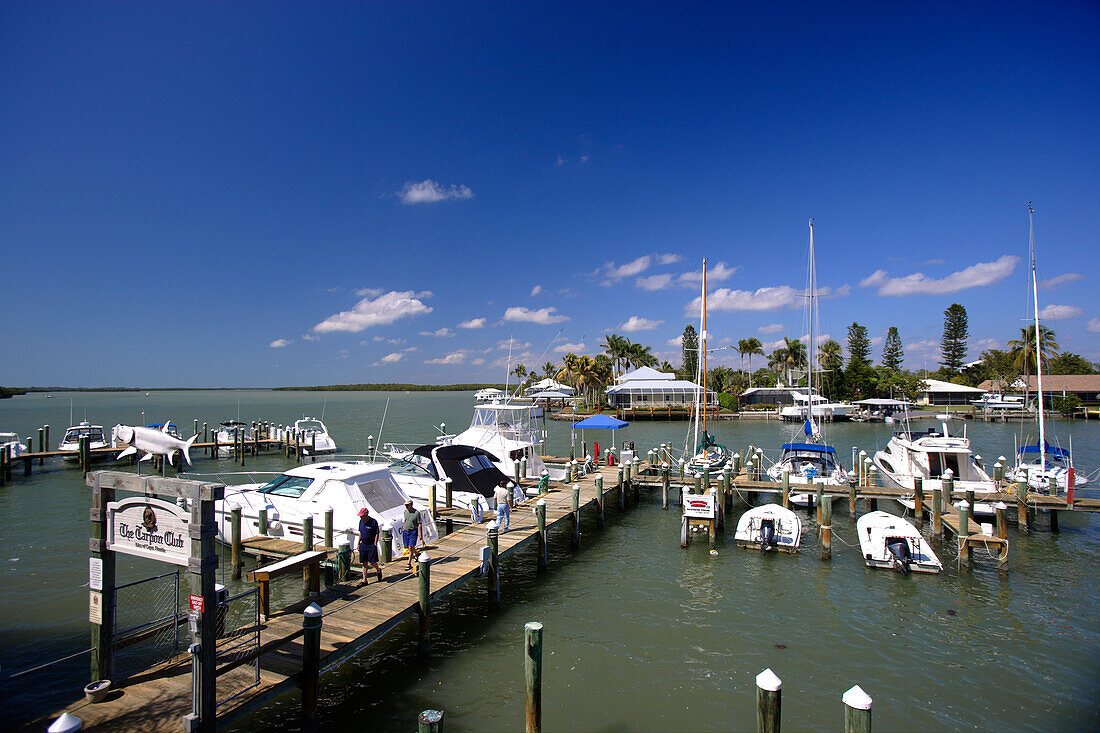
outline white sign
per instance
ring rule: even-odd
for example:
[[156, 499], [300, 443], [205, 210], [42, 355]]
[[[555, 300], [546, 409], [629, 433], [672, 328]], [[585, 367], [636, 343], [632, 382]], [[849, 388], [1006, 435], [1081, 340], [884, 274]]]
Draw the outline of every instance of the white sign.
[[102, 613], [103, 597], [101, 593], [92, 591], [89, 597], [89, 621], [94, 624], [102, 625]]
[[690, 518], [707, 519], [715, 519], [716, 516], [714, 496], [710, 494], [685, 494], [683, 498], [684, 506], [683, 516]]
[[95, 591], [103, 591], [102, 578], [103, 571], [102, 568], [102, 559], [98, 558], [89, 558], [89, 589]]
[[107, 513], [107, 546], [111, 551], [187, 566], [190, 554], [190, 545], [188, 531], [189, 513], [173, 503], [146, 497], [132, 497], [108, 504]]

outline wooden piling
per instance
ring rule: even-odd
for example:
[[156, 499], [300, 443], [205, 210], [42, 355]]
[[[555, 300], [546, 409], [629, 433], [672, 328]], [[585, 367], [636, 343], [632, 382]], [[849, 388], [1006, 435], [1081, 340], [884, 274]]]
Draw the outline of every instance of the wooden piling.
[[668, 510], [669, 505], [670, 469], [668, 463], [663, 463], [662, 466], [661, 476], [662, 486], [662, 510]]
[[923, 477], [919, 475], [914, 478], [914, 523], [918, 530], [923, 528], [924, 497], [923, 486]]
[[231, 560], [232, 578], [235, 580], [240, 580], [242, 572], [242, 536], [241, 531], [242, 507], [234, 505], [231, 510]]
[[268, 525], [267, 508], [263, 507], [258, 510], [258, 531], [261, 536], [266, 536], [268, 533]]
[[788, 468], [784, 468], [781, 475], [781, 503], [783, 507], [789, 509], [790, 505], [790, 472]]
[[487, 575], [488, 605], [491, 610], [500, 607], [499, 559], [499, 521], [494, 521], [489, 524], [486, 531], [489, 556]]
[[[808, 500], [812, 498], [816, 505], [816, 518], [819, 524], [822, 524], [823, 518], [823, 504], [825, 503], [823, 491], [824, 489], [824, 484], [817, 484], [813, 476], [809, 477], [808, 492]], [[816, 483], [816, 489], [814, 488]]]
[[932, 532], [932, 536], [935, 541], [941, 541], [943, 536], [943, 524], [942, 520], [943, 506], [941, 496], [943, 490], [939, 487], [933, 487], [932, 509], [933, 519]]
[[418, 654], [421, 660], [427, 660], [430, 656], [430, 572], [432, 557], [426, 552], [420, 554], [417, 560], [419, 587], [418, 605], [419, 623]]
[[844, 693], [842, 700], [845, 708], [844, 713], [844, 733], [871, 733], [871, 718], [872, 700], [857, 684]]
[[855, 485], [850, 485], [849, 488], [848, 502], [849, 506], [849, 515], [851, 518], [855, 518], [857, 513], [857, 489]]
[[571, 547], [575, 548], [579, 547], [580, 541], [580, 487], [577, 483], [572, 486], [572, 528]]
[[453, 508], [453, 479], [449, 477], [444, 478], [445, 506], [448, 510]]
[[639, 491], [638, 480], [641, 476], [640, 463], [639, 458], [635, 455], [632, 464], [631, 475], [634, 479], [630, 482], [633, 495], [633, 501], [636, 507], [639, 499]]
[[782, 684], [781, 679], [768, 668], [756, 676], [757, 696], [757, 727], [758, 733], [780, 733], [781, 709], [781, 694]]
[[[312, 551], [314, 547], [313, 536], [313, 517], [310, 515], [303, 518], [302, 525], [302, 552]], [[314, 571], [314, 567], [307, 567], [302, 570], [303, 586], [303, 598], [308, 598], [312, 595], [311, 588], [316, 587], [311, 581], [311, 576]]]
[[696, 472], [694, 476], [694, 485], [692, 493], [698, 495], [703, 493], [702, 482], [703, 476], [701, 472]]
[[[831, 560], [832, 503], [830, 499], [821, 500], [819, 504], [821, 511], [821, 560], [826, 561]], [[821, 496], [820, 489], [819, 490], [819, 497]]]
[[617, 485], [619, 492], [620, 510], [625, 510], [626, 506], [626, 489], [624, 481], [624, 468], [621, 463], [617, 470]]
[[443, 724], [444, 718], [444, 711], [429, 709], [420, 712], [417, 719], [417, 733], [443, 733], [444, 728]]
[[330, 506], [325, 508], [324, 517], [324, 537], [323, 541], [326, 548], [330, 548], [334, 547], [334, 508]]
[[723, 469], [722, 474], [726, 492], [726, 509], [731, 509], [733, 502], [733, 476], [730, 464], [727, 462]]
[[[48, 423], [43, 426], [44, 430], [45, 443], [47, 447], [46, 450], [49, 450], [48, 446], [50, 445], [50, 427]], [[42, 464], [42, 459], [40, 459], [40, 467]]]
[[1019, 530], [1026, 533], [1029, 531], [1029, 521], [1027, 499], [1027, 493], [1028, 487], [1026, 482], [1017, 482], [1016, 486], [1017, 494], [1018, 526]]
[[538, 622], [528, 622], [525, 626], [525, 733], [539, 733], [541, 729], [541, 691], [542, 671], [543, 625]]
[[942, 511], [947, 514], [953, 501], [954, 481], [952, 472], [949, 470], [945, 471], [941, 480], [941, 483], [943, 491], [942, 495], [943, 507]]
[[969, 514], [972, 506], [964, 499], [958, 506], [958, 531], [957, 544], [959, 563], [961, 567], [969, 567], [970, 563], [970, 553], [971, 545], [969, 541]]
[[[46, 451], [45, 432], [43, 428], [38, 428], [38, 444], [40, 453]], [[39, 457], [39, 466], [43, 466], [43, 459]]]
[[381, 529], [380, 556], [383, 563], [389, 563], [392, 558], [392, 542], [393, 538], [392, 529], [386, 528]]
[[548, 563], [546, 525], [546, 504], [544, 499], [540, 499], [536, 502], [535, 513], [536, 511], [538, 547], [537, 564], [537, 569], [541, 571], [546, 570]]
[[335, 558], [336, 562], [336, 582], [340, 583], [347, 579], [350, 575], [351, 562], [352, 558], [351, 546], [349, 542], [343, 542], [338, 547]]
[[438, 518], [437, 497], [437, 487], [439, 482], [434, 481], [429, 484], [429, 500], [430, 514], [433, 519]]
[[595, 484], [597, 507], [596, 522], [597, 528], [603, 528], [605, 523], [604, 512], [604, 505], [605, 499], [603, 478], [602, 474], [597, 473], [594, 479]]
[[100, 487], [98, 474], [93, 483], [90, 518], [92, 523], [90, 550], [92, 562], [98, 561], [102, 581], [100, 590], [90, 590], [90, 595], [98, 594], [102, 609], [99, 623], [91, 623], [91, 661], [90, 672], [92, 681], [113, 678], [113, 652], [114, 648], [116, 553], [107, 548], [107, 507], [115, 498], [115, 489]]
[[317, 730], [317, 706], [319, 695], [320, 657], [320, 644], [323, 618], [321, 609], [316, 603], [312, 603], [303, 611], [303, 645], [302, 668], [300, 677], [301, 695], [301, 713], [304, 729], [310, 731]]

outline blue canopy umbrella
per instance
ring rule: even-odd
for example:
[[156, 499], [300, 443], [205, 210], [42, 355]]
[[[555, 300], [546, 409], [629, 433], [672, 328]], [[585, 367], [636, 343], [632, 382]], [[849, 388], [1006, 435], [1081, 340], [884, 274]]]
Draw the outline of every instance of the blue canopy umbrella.
[[582, 444], [584, 440], [583, 433], [583, 429], [610, 429], [612, 432], [612, 447], [614, 450], [615, 444], [615, 430], [627, 427], [628, 423], [613, 417], [601, 414], [597, 414], [583, 420], [576, 422], [571, 425], [572, 429], [580, 428], [582, 431]]

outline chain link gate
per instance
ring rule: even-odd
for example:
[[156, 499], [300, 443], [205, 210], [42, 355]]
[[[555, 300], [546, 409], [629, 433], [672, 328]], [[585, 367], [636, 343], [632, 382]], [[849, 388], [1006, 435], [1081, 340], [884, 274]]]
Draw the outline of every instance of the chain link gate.
[[114, 589], [114, 680], [118, 682], [146, 669], [170, 660], [186, 648], [187, 635], [181, 624], [186, 624], [186, 616], [180, 612], [180, 570], [170, 572], [118, 586]]
[[[260, 617], [259, 588], [254, 588], [219, 602], [217, 614], [216, 668], [220, 669], [244, 659], [258, 650], [260, 645]], [[241, 664], [219, 675], [217, 687], [217, 706], [221, 706], [260, 683], [260, 659], [256, 655], [254, 660]]]

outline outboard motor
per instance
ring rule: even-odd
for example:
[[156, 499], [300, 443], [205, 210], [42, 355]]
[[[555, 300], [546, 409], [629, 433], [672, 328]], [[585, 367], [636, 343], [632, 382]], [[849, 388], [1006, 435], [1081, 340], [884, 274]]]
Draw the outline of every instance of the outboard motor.
[[774, 520], [770, 519], [766, 519], [761, 522], [759, 530], [759, 538], [761, 551], [764, 552], [772, 548], [776, 547], [777, 543], [775, 536], [775, 531]]
[[908, 542], [903, 539], [897, 538], [891, 538], [887, 540], [887, 549], [893, 557], [893, 562], [894, 568], [903, 574], [909, 574], [909, 566], [912, 561], [912, 558]]

